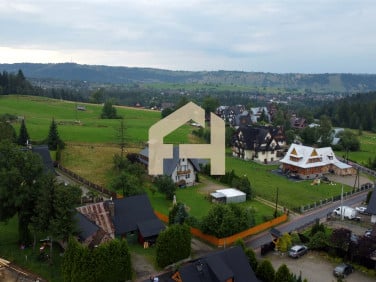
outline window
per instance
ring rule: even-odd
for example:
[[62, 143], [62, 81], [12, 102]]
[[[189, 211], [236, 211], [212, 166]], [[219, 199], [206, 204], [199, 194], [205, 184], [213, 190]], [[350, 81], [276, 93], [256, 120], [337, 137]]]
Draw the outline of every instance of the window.
[[189, 179], [190, 178], [190, 174], [187, 174], [186, 177], [186, 179]]

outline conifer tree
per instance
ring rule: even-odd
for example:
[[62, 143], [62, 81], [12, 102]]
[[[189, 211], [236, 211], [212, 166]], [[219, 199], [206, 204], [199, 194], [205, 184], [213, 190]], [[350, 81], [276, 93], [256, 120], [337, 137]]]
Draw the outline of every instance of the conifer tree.
[[65, 144], [64, 143], [60, 138], [59, 135], [57, 128], [57, 125], [54, 119], [55, 118], [53, 118], [51, 123], [47, 139], [47, 142], [49, 150], [52, 150], [63, 149]]
[[20, 145], [26, 145], [26, 144], [29, 139], [29, 134], [28, 134], [24, 119], [22, 119], [20, 130], [17, 142]]

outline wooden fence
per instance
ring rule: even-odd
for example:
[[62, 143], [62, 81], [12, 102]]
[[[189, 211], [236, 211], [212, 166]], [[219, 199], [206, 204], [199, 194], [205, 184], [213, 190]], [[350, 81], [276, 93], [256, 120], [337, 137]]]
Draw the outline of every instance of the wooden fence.
[[[288, 217], [285, 213], [281, 216], [276, 218], [258, 225], [241, 232], [228, 237], [222, 238], [218, 238], [214, 236], [202, 233], [199, 229], [191, 227], [190, 229], [192, 235], [197, 237], [215, 246], [219, 247], [223, 247], [227, 245], [231, 245], [232, 244], [239, 239], [242, 239], [266, 230], [272, 227], [287, 221]], [[157, 211], [154, 211], [158, 218], [168, 224], [168, 218], [166, 215], [162, 214]]]
[[81, 183], [89, 188], [90, 188], [110, 197], [111, 197], [114, 199], [118, 198], [118, 196], [115, 191], [111, 191], [86, 179], [82, 177], [70, 170], [62, 166], [61, 164], [57, 163], [57, 168], [59, 169], [70, 177], [74, 179], [78, 182]]

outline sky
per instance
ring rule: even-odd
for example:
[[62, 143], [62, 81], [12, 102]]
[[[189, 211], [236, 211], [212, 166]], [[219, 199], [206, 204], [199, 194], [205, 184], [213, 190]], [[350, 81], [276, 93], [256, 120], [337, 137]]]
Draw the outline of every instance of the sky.
[[372, 0], [270, 0], [116, 0], [83, 0], [65, 1], [43, 0], [0, 0], [0, 63], [32, 62], [37, 63], [54, 63], [73, 62], [81, 64], [156, 68], [195, 71], [230, 70], [256, 72], [295, 73], [376, 73], [376, 1]]

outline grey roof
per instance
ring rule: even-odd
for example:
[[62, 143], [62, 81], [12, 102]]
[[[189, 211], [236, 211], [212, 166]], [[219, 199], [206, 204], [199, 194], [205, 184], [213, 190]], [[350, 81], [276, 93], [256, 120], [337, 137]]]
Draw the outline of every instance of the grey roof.
[[196, 260], [192, 261], [185, 265], [182, 265], [178, 270], [183, 281], [198, 282], [210, 282], [225, 281], [230, 278], [234, 278], [234, 281], [241, 282], [256, 282], [260, 281], [256, 277], [254, 272], [252, 269], [244, 252], [240, 246], [235, 246], [230, 248], [215, 252]]
[[[168, 176], [172, 175], [173, 172], [179, 162], [179, 147], [177, 146], [173, 146], [173, 158], [171, 159], [164, 159], [163, 162], [163, 174]], [[200, 160], [196, 159], [193, 159], [189, 158], [188, 160], [192, 165], [194, 167], [195, 171], [200, 171], [200, 165], [199, 167]], [[148, 159], [149, 152], [149, 148], [147, 147], [140, 151], [139, 155], [143, 156]], [[147, 163], [144, 159], [140, 158], [139, 157], [139, 161], [146, 165], [147, 165]]]
[[141, 222], [137, 224], [139, 231], [143, 238], [145, 238], [155, 236], [165, 229], [165, 227], [163, 223], [157, 218], [155, 219], [153, 219]]
[[[143, 233], [150, 235], [152, 232], [154, 236], [155, 235], [159, 234], [160, 228], [162, 228], [163, 224], [155, 215], [149, 200], [146, 194], [141, 195], [137, 195], [119, 199], [114, 199], [115, 209], [115, 215], [113, 221], [115, 228], [115, 235], [121, 235], [129, 232], [136, 231], [141, 227]], [[159, 227], [157, 222], [157, 221], [159, 221]], [[158, 233], [154, 233], [158, 230]]]
[[95, 223], [91, 221], [85, 216], [82, 213], [78, 212], [77, 212], [74, 217], [77, 222], [77, 225], [79, 234], [79, 238], [84, 241], [88, 238], [96, 233], [100, 228]]
[[372, 193], [371, 197], [368, 204], [366, 212], [373, 215], [376, 215], [376, 188], [375, 188]]

